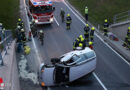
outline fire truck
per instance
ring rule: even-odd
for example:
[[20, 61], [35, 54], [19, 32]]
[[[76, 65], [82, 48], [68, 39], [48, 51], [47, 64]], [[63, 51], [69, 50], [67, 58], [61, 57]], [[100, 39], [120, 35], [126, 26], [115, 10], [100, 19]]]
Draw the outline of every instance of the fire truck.
[[48, 0], [29, 0], [27, 7], [28, 15], [33, 19], [34, 19], [36, 24], [49, 24], [53, 23], [53, 13], [55, 9], [55, 7], [53, 7], [52, 1]]

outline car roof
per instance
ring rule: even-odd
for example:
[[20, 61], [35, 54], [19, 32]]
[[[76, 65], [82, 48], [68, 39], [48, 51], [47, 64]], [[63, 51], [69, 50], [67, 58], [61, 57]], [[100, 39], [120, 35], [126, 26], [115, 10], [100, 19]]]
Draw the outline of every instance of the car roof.
[[87, 47], [83, 50], [78, 50], [72, 51], [63, 55], [64, 56], [61, 60], [61, 62], [68, 61], [74, 54], [75, 56], [75, 54], [80, 56], [81, 55], [89, 52], [93, 52], [94, 51]]

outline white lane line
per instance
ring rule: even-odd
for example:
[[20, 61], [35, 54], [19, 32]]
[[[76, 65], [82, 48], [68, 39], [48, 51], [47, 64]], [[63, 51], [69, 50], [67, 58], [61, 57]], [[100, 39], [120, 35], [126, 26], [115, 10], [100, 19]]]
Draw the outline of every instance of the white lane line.
[[[124, 61], [125, 61], [126, 64], [130, 65], [130, 63], [123, 57], [117, 52], [113, 49], [112, 48], [110, 45], [106, 44], [106, 42], [104, 42], [104, 41], [99, 35], [95, 34], [103, 43], [107, 46], [116, 54]], [[85, 25], [87, 24], [73, 11], [68, 4], [64, 1], [64, 3], [73, 13], [73, 15], [74, 13], [76, 17]]]
[[107, 43], [105, 42], [104, 41], [99, 35], [96, 34], [98, 33], [94, 33], [103, 43]]
[[47, 87], [47, 90], [51, 90], [51, 88], [49, 87]]
[[91, 73], [93, 74], [95, 78], [96, 78], [103, 88], [104, 90], [108, 90], [107, 89], [105, 86], [95, 73], [96, 72]]
[[[94, 72], [93, 74], [100, 84], [101, 84], [102, 87], [104, 88], [104, 90], [107, 90], [107, 88], [105, 86], [101, 81]], [[79, 20], [82, 21], [82, 23], [86, 25], [86, 23], [66, 4], [66, 2], [64, 2], [65, 4], [76, 16]], [[103, 40], [101, 39], [101, 41]], [[99, 36], [98, 37], [99, 37]], [[100, 39], [100, 38], [99, 38]]]
[[59, 26], [59, 24], [55, 17], [54, 18], [54, 19], [58, 26]]
[[111, 47], [106, 43], [105, 44], [113, 51], [125, 62], [129, 65], [130, 65], [130, 63], [117, 52]]
[[39, 63], [40, 66], [41, 62], [41, 61], [38, 51], [36, 44], [36, 43], [33, 37], [32, 38], [32, 39], [35, 50]]
[[[32, 37], [33, 46], [34, 44], [34, 49], [36, 53], [39, 63], [40, 64], [41, 64], [41, 60], [38, 52], [38, 47], [37, 49], [36, 43], [32, 35], [31, 39]], [[31, 31], [29, 23], [29, 19], [27, 15], [27, 12], [25, 0], [24, 1], [24, 5], [26, 14], [28, 26], [29, 26], [29, 31]]]

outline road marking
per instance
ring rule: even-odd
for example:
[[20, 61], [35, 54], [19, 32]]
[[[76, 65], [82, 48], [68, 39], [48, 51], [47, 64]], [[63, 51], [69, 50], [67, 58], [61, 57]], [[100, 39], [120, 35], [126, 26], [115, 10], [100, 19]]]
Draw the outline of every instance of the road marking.
[[113, 51], [125, 62], [129, 65], [130, 65], [130, 64], [127, 60], [126, 62], [126, 59], [124, 58], [117, 52], [111, 47], [106, 43], [105, 44]]
[[59, 26], [59, 24], [55, 17], [54, 18], [54, 19], [58, 26]]
[[96, 72], [91, 73], [93, 74], [95, 78], [96, 78], [103, 88], [104, 90], [108, 90], [107, 89], [105, 86], [95, 73]]
[[[80, 21], [82, 21], [82, 23], [86, 25], [86, 24], [74, 11], [65, 3], [67, 2], [64, 2], [67, 7], [73, 12]], [[93, 74], [98, 81], [104, 89], [104, 90], [108, 90], [107, 89], [105, 86], [97, 76], [94, 72]], [[100, 37], [98, 35], [96, 34], [98, 37]], [[100, 39], [101, 38], [99, 38], [99, 39]], [[102, 42], [102, 39], [101, 40]]]
[[[124, 61], [125, 61], [126, 64], [130, 65], [130, 63], [123, 57], [117, 52], [113, 49], [112, 48], [110, 45], [106, 44], [106, 42], [104, 42], [104, 41], [99, 35], [95, 34], [103, 43], [107, 46], [116, 54]], [[73, 13], [85, 26], [87, 24], [73, 11], [68, 4], [64, 1], [64, 3]], [[76, 10], [75, 9], [75, 11], [76, 11]]]
[[39, 84], [37, 77], [38, 76], [37, 73], [31, 72], [30, 72], [26, 69], [27, 67], [27, 60], [24, 55], [21, 55], [20, 60], [18, 64], [19, 72], [19, 76], [24, 79], [29, 80], [27, 79], [31, 80], [34, 84]]
[[47, 87], [47, 90], [51, 90], [51, 88], [49, 87]]
[[[41, 60], [38, 52], [38, 48], [37, 47], [34, 39], [32, 35], [31, 39], [32, 37], [32, 41], [35, 49], [34, 49], [36, 53], [39, 63], [40, 64], [41, 64]], [[24, 4], [26, 15], [29, 28], [29, 31], [31, 31], [29, 23], [29, 19], [27, 15], [27, 12], [25, 0], [24, 0]]]

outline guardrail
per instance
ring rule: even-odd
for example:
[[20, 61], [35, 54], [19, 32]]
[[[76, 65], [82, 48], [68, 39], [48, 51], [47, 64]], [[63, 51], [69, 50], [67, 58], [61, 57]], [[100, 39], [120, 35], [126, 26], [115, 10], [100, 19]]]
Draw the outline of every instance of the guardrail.
[[130, 10], [128, 10], [128, 11], [120, 13], [115, 15], [113, 19], [113, 23], [116, 23], [128, 20], [130, 20]]
[[0, 28], [0, 65], [3, 65], [4, 64], [3, 61], [4, 56], [7, 54], [7, 50], [8, 50], [11, 43], [13, 39], [12, 34], [13, 33], [9, 30], [1, 30]]

